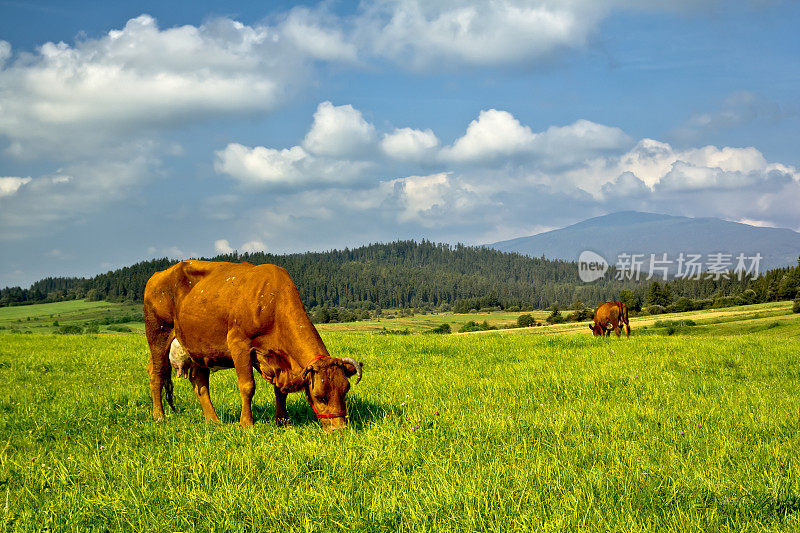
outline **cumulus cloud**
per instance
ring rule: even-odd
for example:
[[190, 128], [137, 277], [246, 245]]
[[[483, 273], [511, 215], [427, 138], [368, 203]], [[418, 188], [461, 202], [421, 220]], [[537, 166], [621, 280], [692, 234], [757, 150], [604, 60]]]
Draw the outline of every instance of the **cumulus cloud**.
[[278, 183], [295, 182], [306, 179], [299, 164], [310, 156], [299, 146], [280, 150], [263, 147], [250, 148], [237, 143], [231, 143], [224, 150], [216, 152], [215, 168], [217, 172], [227, 174], [236, 178], [243, 182], [256, 183]]
[[[239, 250], [250, 253], [267, 251], [267, 246], [261, 240], [252, 240], [243, 243], [240, 247]], [[222, 254], [230, 254], [236, 251], [230, 244], [228, 240], [224, 239], [219, 239], [214, 242], [214, 246], [215, 252]]]
[[[335, 240], [334, 229], [348, 223], [360, 229], [361, 241], [382, 227], [414, 228], [440, 236], [473, 234], [486, 240], [521, 235], [535, 226], [530, 213], [555, 225], [618, 209], [646, 209], [679, 214], [729, 217], [736, 212], [753, 220], [791, 218], [786, 197], [800, 196], [800, 172], [794, 167], [769, 161], [754, 147], [724, 147], [706, 146], [679, 150], [665, 142], [649, 139], [635, 141], [619, 128], [582, 120], [537, 132], [507, 111], [484, 109], [451, 144], [443, 146], [432, 129], [393, 128], [381, 134], [353, 108], [345, 111], [355, 129], [381, 139], [362, 150], [360, 163], [368, 169], [344, 181], [325, 177], [321, 169], [354, 163], [348, 157], [312, 153], [306, 144], [287, 149], [231, 146], [217, 153], [217, 170], [243, 183], [284, 183], [272, 207], [261, 212], [256, 222], [262, 235], [277, 243], [300, 227], [307, 233], [326, 227], [322, 233]], [[347, 150], [329, 150], [328, 154], [353, 153]], [[322, 123], [315, 117], [311, 131]], [[335, 109], [331, 104], [319, 109]]]
[[227, 18], [213, 19], [200, 26], [187, 25], [161, 29], [153, 17], [144, 14], [128, 21], [122, 29], [112, 30], [99, 38], [80, 40], [73, 44], [48, 42], [39, 47], [35, 54], [22, 54], [12, 63], [10, 44], [0, 41], [0, 92], [3, 96], [3, 105], [0, 109], [0, 134], [17, 143], [15, 150], [20, 153], [52, 147], [65, 140], [78, 144], [67, 133], [77, 134], [84, 146], [116, 134], [128, 136], [141, 128], [166, 127], [215, 116], [269, 111], [285, 100], [288, 91], [306, 77], [310, 60], [354, 59], [355, 49], [342, 41], [341, 30], [321, 28], [306, 9], [291, 10], [279, 25], [249, 25]]
[[149, 180], [156, 172], [159, 162], [149, 150], [143, 148], [140, 152], [118, 160], [84, 160], [71, 163], [53, 173], [24, 179], [24, 184], [17, 187], [15, 192], [10, 195], [0, 195], [0, 225], [5, 229], [0, 238], [17, 238], [25, 235], [34, 228], [49, 224], [80, 220], [116, 201], [124, 199], [130, 200], [129, 193], [136, 186]]
[[347, 41], [341, 28], [336, 25], [325, 25], [325, 21], [332, 21], [336, 23], [335, 17], [330, 13], [324, 10], [313, 10], [303, 7], [297, 7], [290, 11], [283, 22], [278, 27], [279, 33], [293, 45], [295, 49], [314, 59], [326, 61], [357, 62], [358, 52], [355, 44]]
[[217, 253], [224, 254], [229, 254], [235, 251], [230, 245], [229, 241], [225, 239], [219, 239], [214, 242], [214, 248]]
[[731, 147], [720, 148], [712, 146], [683, 150], [674, 150], [669, 144], [643, 138], [631, 151], [624, 154], [607, 169], [608, 171], [630, 172], [652, 188], [658, 187], [669, 190], [691, 190], [711, 188], [736, 188], [774, 181], [790, 181], [799, 177], [798, 170], [785, 165], [768, 163], [761, 152], [752, 147], [737, 148]]
[[11, 52], [12, 48], [10, 43], [4, 40], [0, 40], [0, 69], [4, 64], [11, 56]]
[[456, 140], [453, 145], [442, 149], [441, 156], [444, 160], [461, 163], [492, 161], [508, 157], [534, 159], [541, 165], [560, 166], [572, 165], [603, 152], [610, 152], [627, 147], [632, 143], [631, 139], [619, 128], [602, 125], [586, 120], [579, 120], [567, 126], [552, 126], [540, 133], [534, 133], [529, 126], [523, 125], [510, 112], [492, 109], [481, 111], [479, 117], [470, 123], [464, 135]]
[[252, 240], [246, 242], [242, 244], [241, 249], [244, 252], [252, 253], [266, 251], [268, 247], [264, 243], [258, 240]]
[[0, 177], [0, 197], [12, 195], [17, 192], [19, 188], [31, 181], [30, 177], [23, 178], [17, 177]]
[[426, 176], [411, 176], [397, 181], [406, 207], [399, 217], [399, 221], [406, 221], [415, 218], [420, 218], [428, 211], [437, 206], [442, 207], [446, 196], [451, 191], [451, 185], [448, 175], [444, 173]]
[[440, 142], [431, 129], [420, 130], [409, 128], [399, 128], [390, 133], [384, 134], [380, 144], [382, 150], [388, 157], [399, 160], [421, 162], [429, 160], [434, 153]]
[[612, 154], [622, 149], [629, 148], [633, 143], [632, 139], [619, 128], [603, 125], [582, 119], [566, 126], [552, 126], [534, 137], [530, 149], [533, 154], [552, 166], [565, 166], [578, 164], [599, 153], [607, 153]]
[[[321, 103], [303, 145], [282, 149], [231, 144], [216, 153], [215, 169], [245, 185], [269, 187], [284, 194], [308, 191], [303, 197], [306, 203], [317, 197], [321, 205], [313, 210], [317, 218], [333, 217], [333, 210], [327, 207], [335, 196], [340, 207], [364, 211], [380, 208], [398, 223], [429, 227], [462, 223], [475, 213], [483, 212], [484, 217], [532, 196], [553, 195], [576, 202], [602, 204], [612, 202], [632, 208], [657, 204], [661, 199], [698, 192], [717, 193], [747, 189], [763, 195], [800, 180], [800, 174], [794, 167], [770, 162], [755, 147], [703, 147], [677, 150], [667, 143], [650, 139], [635, 141], [619, 128], [584, 120], [535, 132], [507, 111], [484, 109], [451, 144], [443, 147], [432, 129], [395, 128], [382, 134], [380, 143], [372, 142], [378, 133], [357, 109]], [[344, 131], [361, 132], [360, 161], [347, 158], [355, 150], [329, 144]], [[310, 151], [312, 146], [329, 146], [324, 155]], [[504, 232], [513, 232], [506, 222], [491, 222], [504, 228]]]
[[316, 156], [308, 153], [299, 145], [288, 149], [274, 149], [261, 146], [249, 147], [233, 143], [222, 150], [215, 152], [214, 168], [218, 173], [227, 175], [247, 186], [279, 188], [295, 188], [315, 185], [352, 183], [358, 181], [373, 164], [365, 161], [354, 161]]
[[442, 154], [445, 159], [462, 162], [494, 158], [528, 150], [536, 137], [528, 126], [524, 126], [510, 113], [493, 109], [481, 111], [478, 118], [472, 121], [467, 128], [465, 135], [456, 140], [451, 147], [446, 148]]
[[366, 121], [360, 112], [350, 105], [334, 106], [329, 100], [319, 104], [313, 118], [313, 123], [303, 142], [303, 146], [309, 151], [315, 154], [339, 157], [356, 156], [364, 153], [374, 141], [375, 131], [374, 126]]
[[594, 2], [573, 0], [569, 2], [506, 0], [495, 2], [463, 1], [429, 1], [415, 0], [404, 2], [385, 0], [366, 3], [363, 15], [356, 21], [357, 33], [366, 50], [414, 69], [445, 68], [463, 65], [505, 65], [540, 59], [562, 49], [582, 46], [590, 32], [606, 14], [609, 7], [601, 2]]

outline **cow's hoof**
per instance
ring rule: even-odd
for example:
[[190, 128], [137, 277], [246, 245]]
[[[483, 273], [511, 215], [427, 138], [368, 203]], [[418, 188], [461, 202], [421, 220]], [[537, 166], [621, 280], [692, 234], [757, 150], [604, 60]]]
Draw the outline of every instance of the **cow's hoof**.
[[292, 425], [291, 419], [283, 417], [279, 417], [281, 418], [276, 418], [276, 424], [281, 427], [288, 427]]

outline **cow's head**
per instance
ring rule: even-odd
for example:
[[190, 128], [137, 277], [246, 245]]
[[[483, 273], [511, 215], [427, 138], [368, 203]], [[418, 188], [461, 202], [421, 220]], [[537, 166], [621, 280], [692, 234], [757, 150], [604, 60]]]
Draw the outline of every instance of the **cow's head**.
[[301, 376], [303, 380], [307, 397], [324, 431], [337, 431], [345, 428], [347, 410], [345, 397], [350, 387], [348, 378], [357, 375], [356, 385], [360, 380], [362, 375], [362, 364], [351, 358], [336, 358], [327, 356], [316, 360], [306, 367]]
[[600, 324], [589, 324], [589, 327], [592, 331], [594, 336], [602, 336], [604, 333], [604, 331]]

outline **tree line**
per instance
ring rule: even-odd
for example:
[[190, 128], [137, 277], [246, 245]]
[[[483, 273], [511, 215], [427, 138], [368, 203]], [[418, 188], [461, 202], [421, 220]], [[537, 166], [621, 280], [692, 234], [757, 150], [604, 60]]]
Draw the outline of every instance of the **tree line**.
[[[472, 309], [491, 308], [545, 309], [557, 304], [567, 307], [576, 300], [592, 306], [624, 296], [632, 309], [653, 305], [669, 306], [682, 299], [715, 301], [721, 298], [739, 298], [749, 289], [748, 298], [758, 302], [796, 298], [800, 282], [800, 266], [771, 270], [759, 278], [679, 279], [662, 282], [647, 280], [617, 280], [613, 268], [605, 278], [589, 284], [579, 281], [577, 263], [526, 256], [479, 247], [407, 240], [337, 250], [276, 255], [262, 252], [222, 254], [208, 259], [223, 261], [277, 264], [286, 269], [298, 287], [304, 304], [310, 312], [325, 309], [340, 311], [327, 315], [350, 315], [362, 317], [366, 311], [374, 312], [388, 308], [468, 311]], [[48, 278], [35, 282], [30, 288], [8, 287], [0, 290], [0, 306], [19, 305], [75, 299], [142, 302], [146, 282], [152, 274], [173, 264], [173, 260], [162, 258], [142, 262], [89, 278]], [[650, 294], [654, 286], [658, 287], [654, 296]]]

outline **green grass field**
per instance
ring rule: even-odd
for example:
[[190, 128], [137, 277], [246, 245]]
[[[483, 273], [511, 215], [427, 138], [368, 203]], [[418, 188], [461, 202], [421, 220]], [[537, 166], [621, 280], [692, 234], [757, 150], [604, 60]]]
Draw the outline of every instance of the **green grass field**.
[[[39, 333], [51, 333], [55, 331], [61, 326], [69, 325], [84, 326], [94, 321], [114, 321], [135, 315], [142, 315], [142, 304], [121, 304], [102, 301], [90, 302], [83, 300], [73, 300], [52, 303], [22, 306], [4, 307], [0, 308], [0, 332]], [[139, 320], [121, 322], [130, 328], [132, 332], [144, 333], [144, 325], [140, 317]], [[104, 333], [109, 332], [108, 325], [102, 323], [98, 329]], [[58, 326], [54, 326], [54, 322], [58, 322]]]
[[[800, 531], [800, 318], [784, 303], [632, 319], [631, 339], [593, 338], [585, 323], [454, 335], [379, 335], [354, 325], [354, 331], [322, 331], [331, 354], [364, 360], [364, 380], [348, 394], [351, 429], [336, 435], [323, 435], [303, 394], [289, 396], [292, 428], [275, 427], [273, 392], [261, 382], [254, 401], [255, 429], [242, 431], [237, 425], [240, 403], [233, 372], [219, 372], [211, 377], [212, 395], [223, 425], [206, 425], [187, 381], [175, 382], [177, 411], [160, 424], [150, 421], [146, 342], [143, 335], [0, 334], [0, 530], [223, 531], [526, 531], [537, 530]], [[655, 327], [655, 321], [690, 319], [695, 326]], [[423, 316], [434, 327], [447, 315]], [[455, 319], [476, 320], [476, 315], [455, 315]]]

